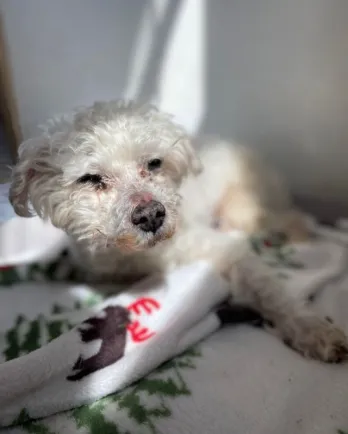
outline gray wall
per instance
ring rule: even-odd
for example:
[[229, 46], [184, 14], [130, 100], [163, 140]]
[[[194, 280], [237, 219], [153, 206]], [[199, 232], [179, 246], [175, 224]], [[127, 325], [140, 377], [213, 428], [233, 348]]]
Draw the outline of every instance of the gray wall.
[[121, 91], [125, 83], [128, 54], [132, 47], [134, 31], [138, 24], [142, 12], [141, 7], [127, 7], [127, 1], [111, 0], [28, 0], [0, 0], [1, 9], [7, 40], [22, 127], [24, 136], [28, 137], [35, 131], [37, 123], [43, 121], [48, 117], [75, 106], [89, 102], [96, 97], [106, 98]]
[[37, 124], [50, 116], [96, 99], [124, 96], [152, 97], [162, 107], [173, 112], [192, 131], [199, 130], [237, 139], [259, 149], [285, 173], [295, 191], [324, 198], [329, 197], [345, 201], [348, 196], [348, 48], [348, 0], [169, 0], [58, 0], [0, 0], [0, 6], [5, 25], [22, 127], [25, 137], [34, 134]]
[[294, 188], [299, 192], [348, 200], [348, 0], [222, 0], [209, 3], [208, 19], [209, 71], [208, 75], [209, 103], [205, 130], [219, 132], [246, 140], [254, 146], [260, 148], [282, 168], [290, 179]]

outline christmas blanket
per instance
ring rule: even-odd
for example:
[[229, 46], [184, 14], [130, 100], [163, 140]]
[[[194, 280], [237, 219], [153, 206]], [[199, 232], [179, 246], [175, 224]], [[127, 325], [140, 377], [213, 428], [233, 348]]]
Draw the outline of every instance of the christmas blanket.
[[[223, 316], [214, 308], [227, 297], [227, 288], [206, 263], [193, 264], [164, 277], [154, 277], [119, 295], [105, 299], [94, 288], [76, 283], [65, 252], [59, 256], [53, 247], [62, 246], [63, 236], [37, 219], [25, 220], [15, 218], [0, 227], [2, 247], [0, 281], [0, 427], [9, 434], [40, 433], [46, 434], [77, 433], [231, 433], [271, 434], [280, 433], [344, 433], [348, 426], [346, 399], [348, 392], [348, 366], [330, 366], [305, 360], [263, 331], [247, 326], [228, 328], [218, 331]], [[348, 237], [344, 231], [316, 228], [316, 239], [307, 245], [289, 246], [277, 237], [256, 237], [251, 240], [251, 247], [284, 281], [295, 297], [311, 298], [347, 330], [348, 290], [347, 255]], [[4, 244], [3, 240], [24, 240], [26, 246], [35, 242], [27, 231], [29, 224], [36, 228], [44, 256], [39, 257], [39, 247], [32, 248], [29, 255], [19, 250], [21, 260], [17, 262], [14, 248]], [[9, 227], [16, 228], [9, 238]], [[54, 243], [48, 243], [48, 234]]]

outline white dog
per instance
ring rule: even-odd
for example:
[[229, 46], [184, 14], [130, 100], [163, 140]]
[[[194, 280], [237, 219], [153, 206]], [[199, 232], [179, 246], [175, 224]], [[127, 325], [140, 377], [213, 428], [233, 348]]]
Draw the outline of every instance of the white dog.
[[86, 109], [78, 110], [70, 119], [64, 119], [51, 124], [40, 138], [32, 140], [21, 148], [19, 161], [14, 170], [10, 198], [16, 212], [21, 216], [32, 216], [29, 202], [40, 217], [50, 219], [53, 224], [67, 232], [73, 241], [80, 266], [97, 279], [118, 280], [135, 279], [200, 259], [208, 259], [231, 284], [231, 294], [234, 301], [246, 304], [259, 312], [273, 327], [282, 340], [305, 356], [329, 362], [338, 362], [344, 359], [348, 352], [347, 338], [342, 331], [287, 294], [278, 281], [274, 280], [255, 257], [247, 253], [246, 243], [242, 245], [222, 231], [236, 228], [251, 232], [264, 228], [273, 228], [288, 229], [296, 238], [305, 236], [305, 229], [299, 214], [293, 211], [286, 190], [276, 175], [267, 168], [251, 153], [242, 148], [219, 143], [203, 148], [200, 159], [184, 129], [172, 122], [171, 118], [150, 106], [115, 101], [107, 103], [97, 103]]

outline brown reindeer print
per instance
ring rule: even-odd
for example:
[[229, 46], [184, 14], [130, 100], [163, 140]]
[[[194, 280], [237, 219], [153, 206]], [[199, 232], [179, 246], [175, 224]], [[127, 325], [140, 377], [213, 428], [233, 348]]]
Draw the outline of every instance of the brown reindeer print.
[[125, 308], [121, 306], [108, 306], [102, 311], [106, 314], [104, 318], [93, 317], [88, 319], [82, 323], [89, 325], [89, 328], [79, 328], [79, 330], [82, 342], [88, 343], [94, 340], [101, 339], [102, 343], [98, 353], [84, 360], [80, 355], [72, 369], [77, 372], [68, 376], [66, 380], [73, 381], [77, 381], [92, 373], [110, 365], [114, 363], [118, 360], [123, 357], [126, 343], [127, 327], [130, 322], [129, 315], [129, 311]]

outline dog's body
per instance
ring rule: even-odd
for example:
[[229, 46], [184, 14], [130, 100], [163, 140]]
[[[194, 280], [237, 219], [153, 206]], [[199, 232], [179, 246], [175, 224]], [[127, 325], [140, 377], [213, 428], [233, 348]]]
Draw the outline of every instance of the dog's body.
[[[163, 271], [189, 261], [187, 251], [182, 251], [186, 242], [194, 232], [207, 230], [209, 228], [224, 232], [238, 230], [246, 234], [250, 234], [265, 230], [284, 231], [290, 239], [301, 240], [307, 238], [308, 233], [303, 216], [292, 208], [291, 200], [283, 181], [273, 169], [267, 167], [255, 153], [235, 144], [214, 139], [209, 140], [195, 139], [194, 148], [200, 158], [202, 169], [198, 174], [184, 179], [179, 189], [180, 198], [180, 222], [174, 236], [145, 251], [126, 253], [118, 248], [102, 250], [95, 256], [90, 255], [89, 244], [86, 249], [74, 248], [75, 257], [80, 267], [84, 268], [86, 273], [92, 271], [90, 278], [94, 279], [98, 273], [100, 280], [116, 280], [122, 282], [136, 281], [149, 274]], [[197, 244], [192, 246], [194, 259], [196, 259]], [[185, 234], [185, 240], [181, 239], [181, 233]]]
[[198, 152], [183, 129], [172, 122], [169, 117], [148, 106], [111, 102], [96, 104], [89, 108], [78, 111], [71, 120], [61, 121], [48, 128], [42, 137], [22, 147], [19, 161], [14, 171], [10, 197], [17, 214], [24, 216], [30, 215], [28, 204], [29, 199], [37, 213], [68, 233], [73, 241], [78, 262], [87, 275], [91, 274], [97, 280], [136, 280], [151, 273], [164, 272], [174, 267], [201, 259], [209, 260], [214, 266], [231, 284], [231, 294], [236, 302], [241, 302], [255, 309], [272, 324], [277, 334], [291, 346], [306, 356], [326, 361], [340, 361], [348, 352], [347, 338], [341, 331], [324, 319], [319, 318], [305, 306], [291, 298], [248, 251], [245, 239], [240, 242], [223, 232], [232, 229], [240, 229], [248, 233], [263, 229], [288, 230], [296, 239], [307, 235], [302, 216], [293, 210], [287, 191], [276, 174], [268, 168], [251, 152], [239, 147], [217, 142], [204, 147]]

